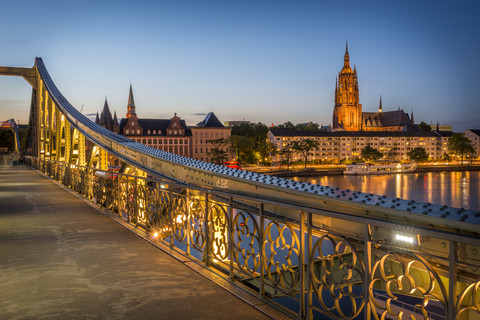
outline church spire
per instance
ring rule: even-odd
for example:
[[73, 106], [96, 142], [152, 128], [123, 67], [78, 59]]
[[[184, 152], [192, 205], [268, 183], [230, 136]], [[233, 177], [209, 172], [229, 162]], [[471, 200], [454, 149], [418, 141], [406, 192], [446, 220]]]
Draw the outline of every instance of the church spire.
[[346, 67], [350, 68], [349, 61], [348, 46], [348, 40], [346, 43], [346, 49], [344, 59], [344, 67]]
[[114, 111], [113, 125], [118, 125], [119, 123], [118, 124], [118, 119], [116, 113], [116, 111]]
[[131, 116], [136, 115], [135, 105], [133, 95], [132, 85], [130, 84], [129, 96], [128, 100], [127, 111], [126, 117], [128, 118]]
[[344, 57], [344, 65], [341, 71], [341, 73], [352, 73], [352, 70], [350, 66], [349, 56], [348, 49], [348, 40], [346, 43], [346, 49]]
[[412, 124], [414, 124], [414, 119], [413, 110], [411, 111], [411, 115], [410, 119]]
[[382, 102], [382, 98], [380, 94], [380, 99], [378, 112], [380, 113], [383, 112]]

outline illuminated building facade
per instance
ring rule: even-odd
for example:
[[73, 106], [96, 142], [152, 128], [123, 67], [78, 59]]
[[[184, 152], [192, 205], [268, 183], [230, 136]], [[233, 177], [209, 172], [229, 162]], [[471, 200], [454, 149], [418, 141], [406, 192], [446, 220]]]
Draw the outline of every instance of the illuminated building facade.
[[465, 131], [465, 137], [469, 138], [475, 150], [475, 152], [474, 157], [478, 159], [479, 157], [480, 159], [480, 130], [478, 129], [469, 129]]
[[194, 127], [190, 127], [192, 135], [192, 157], [199, 160], [206, 161], [211, 161], [212, 157], [212, 149], [217, 148], [226, 152], [226, 161], [231, 161], [232, 155], [228, 153], [226, 146], [213, 142], [215, 140], [228, 138], [231, 133], [231, 129], [224, 126], [218, 119], [213, 112], [207, 114], [204, 120], [199, 123]]
[[[301, 132], [288, 130], [270, 129], [267, 135], [269, 141], [275, 144], [278, 154], [289, 142], [307, 139], [316, 140], [319, 144], [318, 148], [308, 157], [308, 161], [313, 161], [317, 160], [338, 162], [344, 159], [353, 159], [361, 157], [361, 150], [368, 145], [378, 150], [383, 154], [385, 159], [394, 160], [400, 160], [407, 159], [407, 153], [412, 150], [418, 147], [424, 148], [431, 159], [439, 159], [446, 153], [448, 153], [448, 139], [454, 133], [450, 132], [439, 132], [435, 131], [429, 132], [367, 132], [363, 131], [349, 132], [344, 131], [330, 132]], [[292, 161], [303, 160], [303, 156], [299, 154], [293, 154]], [[277, 155], [275, 161], [280, 162], [281, 158]]]
[[344, 65], [340, 72], [336, 81], [335, 92], [335, 101], [332, 126], [333, 131], [410, 131], [416, 129], [413, 118], [413, 112], [410, 116], [402, 110], [388, 111], [383, 111], [382, 101], [380, 96], [380, 103], [377, 112], [362, 112], [362, 104], [359, 103], [358, 77], [357, 76], [356, 67], [352, 70], [350, 66], [350, 62], [347, 43], [344, 59]]

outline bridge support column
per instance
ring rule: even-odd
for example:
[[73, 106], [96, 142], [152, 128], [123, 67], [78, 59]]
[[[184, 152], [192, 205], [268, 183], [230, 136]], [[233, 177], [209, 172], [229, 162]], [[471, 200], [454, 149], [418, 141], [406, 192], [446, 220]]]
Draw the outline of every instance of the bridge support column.
[[100, 170], [108, 170], [108, 152], [98, 147], [99, 149], [99, 162], [98, 166]]
[[55, 152], [54, 147], [54, 142], [55, 138], [54, 133], [54, 126], [53, 122], [54, 116], [54, 107], [53, 102], [49, 95], [47, 91], [45, 89], [45, 101], [47, 110], [47, 114], [46, 121], [47, 121], [45, 129], [46, 131], [46, 144], [47, 153], [49, 157], [50, 160], [56, 160]]
[[62, 130], [62, 115], [60, 111], [56, 106], [55, 109], [55, 138], [56, 160], [59, 161], [65, 161], [64, 156], [62, 153], [62, 136], [61, 138]]
[[36, 129], [37, 133], [37, 152], [38, 152], [37, 156], [40, 160], [44, 160], [44, 130], [43, 132], [44, 124], [44, 112], [43, 91], [44, 91], [43, 87], [43, 83], [40, 79], [40, 75], [37, 75], [38, 88], [36, 91], [36, 98], [37, 112], [36, 119], [37, 125]]
[[71, 163], [72, 138], [72, 135], [70, 123], [63, 116], [63, 126], [64, 144], [65, 148], [64, 153], [65, 162], [70, 163]]

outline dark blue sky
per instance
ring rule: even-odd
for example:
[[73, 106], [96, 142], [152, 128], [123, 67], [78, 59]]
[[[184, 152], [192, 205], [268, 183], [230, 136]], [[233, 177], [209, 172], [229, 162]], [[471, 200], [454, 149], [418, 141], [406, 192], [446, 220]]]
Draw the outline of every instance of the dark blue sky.
[[[11, 1], [2, 5], [0, 66], [33, 66], [35, 56], [41, 56], [58, 87], [71, 103], [86, 114], [101, 110], [106, 94], [112, 111], [116, 110], [119, 117], [125, 117], [129, 83], [133, 84], [138, 116], [169, 118], [176, 112], [192, 126], [203, 117], [195, 114], [214, 111], [221, 120], [249, 120], [275, 124], [291, 121], [295, 123], [313, 121], [324, 125], [331, 124], [335, 79], [343, 64], [345, 41], [349, 43], [350, 62], [356, 65], [359, 79], [360, 98], [364, 111], [375, 111], [381, 94], [385, 111], [401, 108], [408, 112], [413, 111], [417, 122], [452, 124], [455, 131], [480, 127], [479, 78], [480, 26], [477, 1], [201, 1]], [[13, 117], [23, 123], [27, 121], [31, 90], [22, 78], [0, 77], [0, 121]]]

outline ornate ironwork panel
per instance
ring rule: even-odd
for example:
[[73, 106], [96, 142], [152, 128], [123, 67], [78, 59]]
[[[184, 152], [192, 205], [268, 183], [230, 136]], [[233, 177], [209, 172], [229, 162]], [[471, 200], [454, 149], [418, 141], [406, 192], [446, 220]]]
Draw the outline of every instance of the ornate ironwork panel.
[[208, 210], [209, 216], [210, 245], [212, 257], [220, 261], [226, 261], [229, 256], [229, 249], [230, 251], [228, 236], [228, 230], [230, 222], [226, 212], [226, 207], [220, 203], [214, 202], [209, 202], [209, 206]]
[[[369, 284], [369, 299], [375, 320], [394, 317], [397, 319], [429, 319], [428, 306], [433, 301], [441, 303], [446, 311], [447, 292], [438, 274], [426, 260], [419, 255], [413, 252], [398, 254], [400, 253], [393, 252], [382, 255], [376, 262], [373, 267]], [[407, 296], [410, 305], [413, 305], [415, 309], [408, 315], [398, 302], [406, 299]]]
[[299, 293], [300, 271], [297, 264], [302, 260], [299, 255], [300, 251], [300, 244], [298, 236], [292, 224], [285, 222], [271, 221], [265, 228], [262, 241], [263, 251], [264, 266], [267, 277], [265, 280], [267, 284], [280, 291], [289, 294], [291, 297]]
[[233, 258], [238, 268], [249, 275], [255, 275], [256, 273], [263, 272], [260, 268], [260, 252], [259, 250], [261, 242], [261, 232], [257, 223], [256, 216], [252, 213], [244, 211], [238, 211], [233, 220], [233, 242], [231, 245], [233, 252]]
[[320, 307], [320, 312], [325, 314], [332, 318], [341, 319], [352, 319], [359, 315], [363, 308], [365, 300], [362, 285], [364, 278], [364, 268], [360, 258], [355, 249], [346, 239], [340, 236], [332, 234], [325, 234], [315, 239], [309, 259], [310, 267], [310, 279], [316, 300]]

